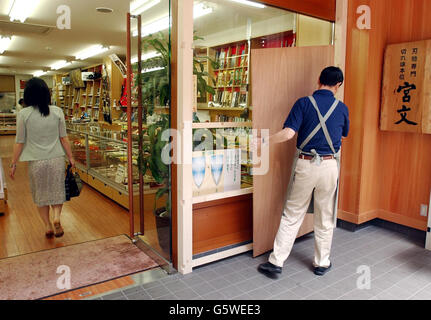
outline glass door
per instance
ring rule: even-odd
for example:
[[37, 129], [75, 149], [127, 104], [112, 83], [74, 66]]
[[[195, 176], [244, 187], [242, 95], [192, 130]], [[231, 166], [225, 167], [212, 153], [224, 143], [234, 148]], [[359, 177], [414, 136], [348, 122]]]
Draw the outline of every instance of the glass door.
[[134, 175], [134, 180], [139, 181], [139, 188], [134, 190], [134, 218], [133, 225], [135, 234], [166, 260], [171, 261], [171, 169], [169, 164], [162, 160], [162, 153], [168, 142], [163, 139], [163, 132], [171, 128], [171, 72], [170, 68], [171, 58], [171, 12], [169, 0], [135, 0], [130, 3], [131, 23], [130, 43], [131, 77], [131, 121], [132, 139], [138, 142], [132, 153], [133, 162], [137, 169]]

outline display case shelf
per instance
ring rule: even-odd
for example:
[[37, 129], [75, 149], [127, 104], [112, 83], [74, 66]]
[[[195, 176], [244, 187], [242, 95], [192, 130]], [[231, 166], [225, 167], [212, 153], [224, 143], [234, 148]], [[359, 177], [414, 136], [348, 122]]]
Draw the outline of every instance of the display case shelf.
[[16, 114], [14, 113], [0, 113], [0, 135], [11, 135], [16, 134]]
[[247, 186], [243, 185], [244, 187], [243, 189], [219, 193], [214, 193], [212, 194], [195, 197], [193, 199], [193, 204], [203, 203], [205, 202], [234, 197], [253, 193], [253, 187], [251, 186]]

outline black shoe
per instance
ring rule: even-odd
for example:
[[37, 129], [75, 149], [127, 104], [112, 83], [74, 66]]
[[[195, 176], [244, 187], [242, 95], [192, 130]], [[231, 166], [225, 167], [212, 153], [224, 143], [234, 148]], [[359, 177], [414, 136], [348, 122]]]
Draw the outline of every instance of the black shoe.
[[327, 268], [323, 267], [315, 267], [314, 270], [314, 274], [319, 276], [323, 276], [325, 273], [329, 271], [332, 266], [332, 262]]
[[272, 264], [273, 263], [268, 262], [266, 263], [260, 264], [258, 267], [258, 271], [272, 278], [276, 278], [278, 275], [282, 273], [282, 268]]

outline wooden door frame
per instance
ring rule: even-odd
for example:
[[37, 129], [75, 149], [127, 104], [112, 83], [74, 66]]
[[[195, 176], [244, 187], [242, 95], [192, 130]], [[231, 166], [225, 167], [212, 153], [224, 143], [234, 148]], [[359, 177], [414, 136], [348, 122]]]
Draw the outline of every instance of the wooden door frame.
[[325, 20], [332, 22], [336, 22], [336, 2], [339, 0], [324, 0], [326, 1], [318, 0], [258, 0], [257, 2], [269, 5], [275, 7], [292, 11], [313, 17]]

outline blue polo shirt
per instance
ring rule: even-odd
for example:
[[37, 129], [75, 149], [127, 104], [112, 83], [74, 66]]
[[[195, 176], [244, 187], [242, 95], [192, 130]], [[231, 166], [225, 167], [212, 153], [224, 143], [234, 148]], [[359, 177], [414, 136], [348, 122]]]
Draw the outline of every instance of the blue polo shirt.
[[[284, 128], [290, 128], [298, 133], [297, 145], [298, 149], [304, 141], [320, 122], [317, 113], [308, 97], [303, 97], [296, 102], [284, 124]], [[335, 110], [326, 122], [327, 127], [333, 143], [334, 149], [338, 152], [341, 146], [341, 137], [347, 137], [349, 130], [349, 112], [347, 106], [340, 101]], [[323, 130], [321, 128], [318, 132], [304, 148], [303, 151], [308, 152], [314, 149], [321, 155], [331, 155], [332, 151], [325, 137]], [[324, 117], [334, 102], [335, 98], [332, 92], [328, 90], [319, 90], [314, 92], [313, 96], [323, 117]]]

